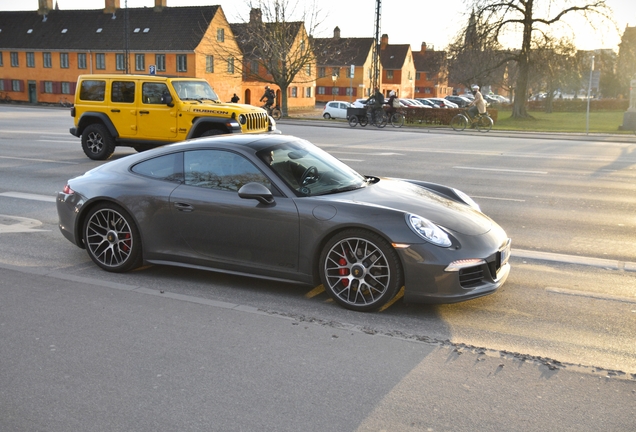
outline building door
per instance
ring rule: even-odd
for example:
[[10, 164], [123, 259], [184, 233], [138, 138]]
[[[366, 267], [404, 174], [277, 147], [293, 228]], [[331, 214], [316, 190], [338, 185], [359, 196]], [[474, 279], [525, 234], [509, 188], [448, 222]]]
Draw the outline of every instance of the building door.
[[244, 103], [247, 104], [251, 104], [251, 91], [250, 89], [246, 89], [245, 91], [244, 98]]
[[29, 102], [32, 103], [37, 103], [37, 98], [36, 83], [33, 81], [29, 81], [28, 84], [28, 90]]

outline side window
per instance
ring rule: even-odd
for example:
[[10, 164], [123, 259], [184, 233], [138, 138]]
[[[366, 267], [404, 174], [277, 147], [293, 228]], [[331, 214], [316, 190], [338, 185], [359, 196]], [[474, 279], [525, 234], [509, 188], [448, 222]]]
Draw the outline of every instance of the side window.
[[272, 191], [272, 185], [264, 174], [248, 160], [242, 156], [231, 152], [218, 150], [200, 150], [196, 151], [185, 152], [184, 161], [185, 184], [198, 187], [237, 192], [245, 183], [256, 182], [264, 185]]
[[142, 102], [145, 104], [166, 104], [163, 101], [163, 95], [169, 95], [169, 92], [166, 83], [157, 83], [147, 82], [142, 84]]
[[87, 101], [104, 101], [105, 95], [105, 90], [106, 82], [97, 80], [85, 80], [81, 82], [80, 93], [80, 99]]
[[133, 172], [158, 179], [174, 182], [179, 182], [183, 181], [183, 153], [179, 152], [162, 156], [141, 162], [132, 167]]
[[127, 103], [133, 103], [135, 94], [135, 82], [119, 81], [113, 81], [111, 91], [111, 98], [112, 102]]

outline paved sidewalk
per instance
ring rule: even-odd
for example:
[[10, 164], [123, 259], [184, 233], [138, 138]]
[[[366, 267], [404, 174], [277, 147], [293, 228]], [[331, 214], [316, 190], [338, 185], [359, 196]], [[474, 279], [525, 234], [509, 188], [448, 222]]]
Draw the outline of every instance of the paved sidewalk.
[[[575, 140], [601, 142], [608, 142], [636, 144], [636, 134], [619, 134], [583, 133], [536, 132], [518, 131], [492, 130], [486, 134], [472, 130], [466, 130], [461, 132], [457, 132], [448, 127], [439, 126], [433, 127], [425, 125], [411, 125], [405, 124], [403, 128], [398, 129], [392, 128], [388, 130], [428, 133], [455, 134], [468, 134], [480, 136], [487, 136], [509, 138], [521, 138], [555, 140]], [[302, 124], [323, 127], [350, 127], [345, 120], [326, 120], [322, 118], [323, 107], [315, 107], [317, 108], [295, 109], [290, 110], [290, 117], [278, 121], [278, 123], [297, 123], [302, 122]]]

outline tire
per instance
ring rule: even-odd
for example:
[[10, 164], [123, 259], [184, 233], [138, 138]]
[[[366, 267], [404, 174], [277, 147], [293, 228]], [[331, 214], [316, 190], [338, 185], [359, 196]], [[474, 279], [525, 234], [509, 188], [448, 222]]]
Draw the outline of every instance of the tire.
[[323, 116], [324, 119], [328, 120], [332, 118], [330, 114], [329, 113], [325, 113]]
[[478, 131], [481, 132], [486, 132], [490, 131], [493, 125], [493, 120], [488, 116], [482, 116], [478, 121], [476, 125]]
[[366, 127], [368, 123], [368, 117], [365, 115], [359, 119], [359, 123], [361, 127]]
[[402, 114], [398, 113], [393, 113], [391, 117], [391, 124], [395, 127], [402, 127], [404, 123], [404, 117]]
[[380, 113], [382, 114], [376, 114], [376, 121], [375, 123], [376, 127], [380, 128], [384, 128], [387, 124], [388, 120], [388, 115], [384, 112]]
[[96, 123], [88, 126], [83, 131], [81, 140], [83, 152], [92, 160], [106, 160], [114, 153], [115, 147], [115, 141], [103, 124]]
[[377, 310], [394, 297], [403, 283], [401, 264], [395, 251], [388, 242], [378, 235], [373, 233], [358, 229], [350, 229], [341, 232], [330, 239], [324, 247], [320, 257], [319, 266], [320, 276], [325, 289], [335, 302], [348, 309], [361, 312]]
[[451, 120], [450, 124], [452, 128], [456, 131], [462, 131], [467, 127], [468, 123], [468, 119], [462, 114], [456, 114]]
[[348, 122], [350, 127], [354, 127], [358, 124], [358, 120], [357, 116], [351, 116], [350, 118], [349, 116]]
[[272, 113], [271, 115], [274, 120], [280, 120], [282, 113], [280, 109], [276, 108], [274, 108], [273, 110], [272, 108]]
[[113, 203], [101, 203], [90, 209], [84, 221], [83, 232], [84, 244], [88, 254], [94, 263], [106, 271], [119, 273], [129, 271], [140, 266], [142, 262], [141, 242], [139, 232], [131, 217], [123, 208]]

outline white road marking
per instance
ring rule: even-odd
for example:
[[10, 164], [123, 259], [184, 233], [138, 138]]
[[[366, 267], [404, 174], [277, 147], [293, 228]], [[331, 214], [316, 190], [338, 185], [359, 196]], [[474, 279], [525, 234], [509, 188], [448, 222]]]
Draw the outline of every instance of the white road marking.
[[52, 231], [50, 230], [35, 229], [41, 225], [42, 227], [42, 222], [35, 219], [26, 218], [15, 216], [4, 215], [0, 215], [0, 234], [5, 233], [12, 233], [37, 232]]
[[580, 256], [546, 252], [517, 249], [513, 249], [511, 253], [514, 256], [518, 258], [523, 258], [541, 260], [597, 267], [636, 272], [636, 262], [622, 261], [589, 257]]
[[28, 134], [38, 134], [42, 136], [53, 135], [62, 135], [66, 136], [71, 134], [68, 131], [64, 133], [62, 132], [58, 133], [54, 132], [47, 132], [46, 135], [42, 135], [42, 131], [34, 130], [2, 130], [3, 133], [7, 133]]
[[6, 192], [0, 193], [0, 196], [23, 199], [40, 201], [51, 202], [55, 202], [57, 197], [49, 195], [42, 195], [26, 193], [16, 192], [10, 192]]
[[470, 167], [457, 166], [452, 167], [456, 169], [473, 170], [487, 171], [504, 172], [514, 173], [529, 174], [540, 174], [545, 175], [549, 172], [541, 171], [516, 170], [507, 169], [491, 168]]
[[0, 159], [22, 160], [26, 161], [41, 162], [55, 163], [64, 164], [78, 164], [75, 162], [70, 162], [54, 160], [42, 159], [32, 158], [20, 157], [0, 156]]
[[546, 291], [558, 294], [568, 295], [575, 296], [584, 297], [603, 300], [613, 301], [636, 304], [636, 298], [632, 298], [599, 293], [579, 291], [560, 288], [550, 287], [546, 287]]
[[521, 199], [503, 198], [493, 197], [481, 196], [477, 196], [471, 195], [471, 198], [485, 199], [496, 200], [507, 201], [522, 202], [526, 202], [526, 200]]

